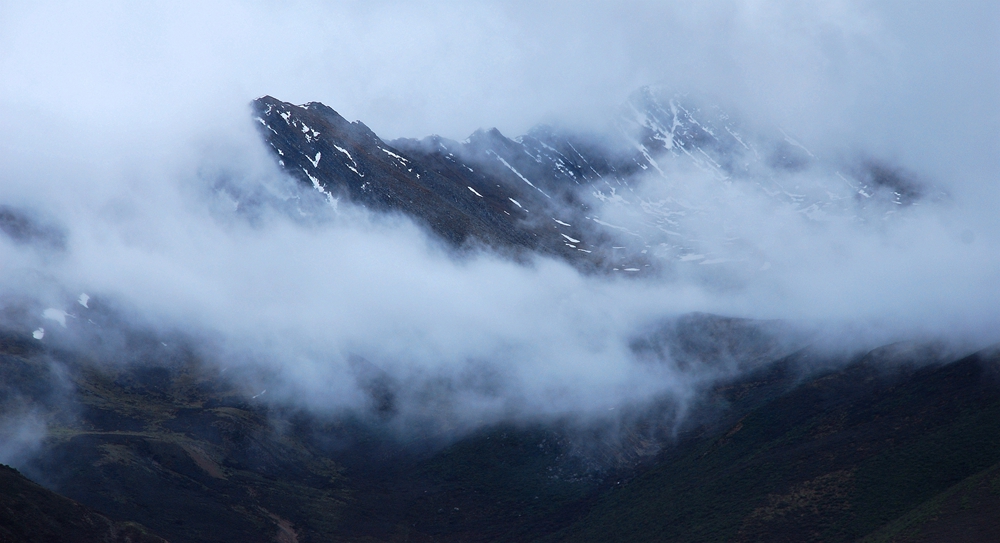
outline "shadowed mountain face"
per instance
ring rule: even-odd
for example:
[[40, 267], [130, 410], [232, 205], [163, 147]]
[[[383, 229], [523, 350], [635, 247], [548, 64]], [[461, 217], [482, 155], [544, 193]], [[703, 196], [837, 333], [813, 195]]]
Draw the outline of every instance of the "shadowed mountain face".
[[[481, 245], [518, 257], [532, 252], [562, 258], [582, 270], [637, 275], [660, 273], [678, 266], [706, 265], [736, 260], [759, 267], [754, 253], [712, 254], [712, 245], [739, 246], [744, 232], [725, 230], [711, 234], [695, 224], [725, 223], [733, 186], [779, 211], [822, 222], [834, 217], [854, 221], [883, 220], [917, 201], [928, 191], [906, 173], [874, 160], [842, 165], [817, 157], [791, 137], [777, 129], [751, 130], [717, 106], [698, 107], [693, 99], [646, 88], [636, 92], [622, 108], [614, 131], [604, 134], [580, 134], [542, 125], [512, 140], [495, 129], [477, 131], [462, 143], [439, 137], [383, 141], [360, 121], [349, 122], [328, 106], [314, 102], [298, 106], [267, 96], [253, 101], [255, 119], [277, 162], [287, 173], [319, 192], [332, 207], [346, 200], [377, 211], [404, 213], [457, 248]], [[794, 175], [809, 170], [813, 175]]]
[[11, 498], [31, 505], [31, 516], [19, 516], [17, 504], [0, 527], [12, 533], [52, 517], [69, 526], [79, 518], [98, 527], [133, 521], [172, 541], [772, 541], [854, 541], [867, 536], [873, 541], [992, 541], [996, 533], [995, 509], [1000, 497], [1000, 360], [995, 349], [959, 359], [932, 346], [894, 344], [859, 356], [830, 358], [808, 348], [787, 353], [774, 336], [775, 324], [696, 315], [664, 323], [636, 348], [656, 359], [663, 350], [690, 364], [737, 365], [744, 371], [713, 382], [682, 419], [666, 405], [639, 406], [610, 425], [571, 420], [490, 425], [463, 436], [398, 437], [375, 401], [366, 412], [319, 415], [264, 402], [238, 385], [240, 377], [223, 375], [189, 355], [157, 355], [151, 345], [141, 364], [108, 365], [79, 354], [43, 349], [29, 339], [5, 335], [1, 367], [4, 399], [31, 405], [48, 423], [48, 436], [21, 466], [22, 472], [115, 522], [36, 489]]
[[63, 249], [65, 244], [65, 234], [56, 227], [39, 221], [30, 212], [9, 206], [0, 205], [0, 232], [18, 244], [33, 244], [39, 247], [49, 249]]
[[46, 489], [27, 479], [10, 467], [0, 465], [0, 543], [47, 543], [51, 542], [80, 543], [165, 543], [164, 539], [151, 534], [141, 525], [131, 522], [114, 522], [99, 513]]
[[[593, 266], [592, 250], [578, 240], [580, 233], [556, 219], [567, 216], [560, 210], [573, 195], [551, 179], [551, 172], [539, 175], [546, 166], [525, 154], [524, 149], [495, 130], [475, 133], [465, 145], [435, 137], [421, 141], [400, 140], [387, 145], [360, 122], [349, 123], [331, 109], [316, 102], [297, 107], [265, 96], [253, 103], [267, 140], [287, 172], [315, 188], [334, 206], [343, 198], [374, 210], [402, 212], [418, 220], [455, 247], [481, 244], [517, 255], [532, 251], [561, 256], [583, 267]], [[532, 183], [527, 176], [535, 177], [539, 184]]]
[[[996, 352], [980, 353], [950, 364], [918, 368], [911, 366], [913, 352], [897, 361], [904, 364], [888, 371], [876, 359], [884, 353], [873, 352], [843, 370], [819, 376], [747, 413], [722, 434], [670, 453], [675, 457], [638, 477], [625, 487], [607, 494], [587, 517], [561, 536], [564, 540], [623, 541], [855, 541], [866, 537], [873, 541], [960, 540], [988, 541], [999, 533], [994, 514], [986, 513], [1000, 499], [1000, 463], [1000, 394], [1000, 359]], [[950, 505], [965, 499], [967, 515]]]

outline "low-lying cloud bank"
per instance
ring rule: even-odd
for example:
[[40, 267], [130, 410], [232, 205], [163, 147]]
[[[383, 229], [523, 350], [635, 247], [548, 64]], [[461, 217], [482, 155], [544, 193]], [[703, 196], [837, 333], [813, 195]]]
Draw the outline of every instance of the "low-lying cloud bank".
[[[121, 308], [140, 326], [200, 339], [201, 355], [220, 365], [267, 369], [279, 384], [268, 393], [326, 411], [366, 404], [364, 359], [390, 377], [415, 405], [439, 407], [463, 425], [503, 417], [595, 413], [667, 393], [683, 400], [706, 374], [638, 361], [629, 343], [653, 321], [694, 311], [799, 322], [842, 331], [859, 343], [940, 337], [976, 347], [1000, 340], [1000, 242], [997, 238], [997, 113], [995, 48], [984, 47], [992, 36], [977, 25], [920, 66], [909, 47], [928, 51], [915, 35], [929, 23], [887, 17], [909, 6], [833, 3], [811, 6], [734, 2], [735, 10], [639, 4], [612, 17], [606, 7], [570, 9], [570, 21], [588, 34], [538, 27], [565, 7], [557, 4], [435, 8], [407, 24], [412, 8], [388, 3], [333, 8], [305, 2], [278, 9], [253, 3], [222, 3], [209, 8], [100, 4], [93, 10], [50, 4], [0, 7], [0, 134], [0, 227], [0, 307], [30, 307], [26, 317], [6, 324], [44, 330], [39, 341], [56, 341], [89, 324], [80, 295]], [[310, 203], [315, 196], [280, 173], [254, 131], [246, 104], [257, 93], [299, 101], [320, 100], [368, 123], [385, 138], [439, 131], [459, 137], [479, 125], [507, 121], [515, 134], [550, 110], [563, 119], [584, 109], [609, 110], [638, 83], [684, 79], [760, 117], [805, 134], [816, 153], [884, 153], [948, 191], [950, 200], [913, 207], [891, 222], [811, 221], [776, 208], [751, 187], [714, 185], [697, 172], [677, 171], [674, 185], [646, 182], [639, 197], [656, 199], [676, 189], [726, 221], [692, 218], [687, 225], [713, 241], [735, 231], [769, 266], [718, 282], [693, 266], [665, 280], [626, 281], [582, 276], [561, 262], [543, 259], [523, 266], [493, 254], [456, 256], [404, 218], [375, 216], [343, 204], [337, 214]], [[997, 14], [968, 9], [943, 20], [947, 31]], [[954, 87], [920, 86], [947, 76], [971, 78]], [[666, 52], [658, 23], [678, 32]], [[786, 182], [808, 184], [817, 172], [804, 171]], [[716, 33], [727, 28], [727, 39], [682, 40]], [[947, 32], [935, 28], [928, 39], [939, 46]], [[553, 106], [566, 96], [577, 96], [566, 109]], [[402, 46], [419, 34], [416, 48]]]

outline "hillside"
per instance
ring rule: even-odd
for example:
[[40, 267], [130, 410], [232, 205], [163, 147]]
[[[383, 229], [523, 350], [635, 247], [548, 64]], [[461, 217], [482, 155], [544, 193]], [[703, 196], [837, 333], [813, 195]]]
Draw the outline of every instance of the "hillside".
[[[987, 542], [995, 532], [993, 508], [999, 496], [1000, 360], [995, 350], [943, 362], [935, 350], [889, 346], [822, 373], [802, 375], [809, 349], [761, 365], [758, 370], [716, 386], [676, 434], [651, 432], [664, 411], [608, 434], [593, 426], [589, 438], [567, 421], [494, 426], [458, 438], [401, 442], [372, 417], [320, 417], [251, 400], [195, 360], [109, 369], [66, 353], [23, 352], [8, 335], [3, 362], [6, 395], [30, 393], [31, 384], [48, 382], [49, 357], [60, 358], [73, 386], [58, 399], [34, 387], [37, 400], [64, 414], [24, 472], [39, 477], [52, 489], [110, 517], [139, 523], [173, 541], [524, 541], [528, 540], [603, 541], [855, 541], [869, 535], [875, 540], [914, 541], [957, 534]], [[62, 503], [34, 500], [41, 514], [61, 518]]]
[[163, 543], [165, 540], [149, 533], [145, 527], [133, 522], [115, 522], [97, 512], [39, 486], [8, 466], [0, 465], [0, 543]]

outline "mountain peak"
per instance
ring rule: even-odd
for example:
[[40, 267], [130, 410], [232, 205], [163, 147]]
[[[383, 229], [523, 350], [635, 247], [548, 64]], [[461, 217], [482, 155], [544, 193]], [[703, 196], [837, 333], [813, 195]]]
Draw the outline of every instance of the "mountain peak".
[[[722, 232], [718, 240], [708, 238], [686, 219], [725, 211], [713, 202], [699, 202], [694, 199], [723, 193], [733, 183], [811, 221], [835, 215], [860, 214], [863, 207], [894, 214], [893, 205], [910, 205], [920, 194], [886, 166], [860, 168], [847, 183], [823, 181], [831, 176], [803, 176], [793, 192], [778, 180], [789, 173], [823, 165], [821, 160], [781, 130], [752, 130], [717, 106], [700, 106], [691, 96], [653, 87], [639, 88], [622, 107], [619, 133], [586, 136], [542, 125], [513, 140], [494, 128], [476, 130], [462, 143], [431, 135], [421, 140], [399, 139], [387, 144], [360, 121], [349, 122], [330, 107], [315, 101], [298, 107], [267, 96], [253, 102], [262, 133], [285, 171], [316, 190], [333, 206], [342, 199], [377, 210], [404, 212], [456, 247], [482, 244], [505, 251], [534, 252], [558, 257], [585, 271], [631, 275], [654, 274], [680, 266], [746, 262], [754, 269], [768, 266], [755, 251], [732, 253], [731, 238], [739, 232]], [[674, 184], [672, 171], [701, 171], [701, 188]], [[622, 225], [599, 218], [618, 209], [635, 218]], [[894, 201], [871, 200], [879, 185], [896, 193]], [[656, 194], [658, 204], [650, 205], [647, 194]]]

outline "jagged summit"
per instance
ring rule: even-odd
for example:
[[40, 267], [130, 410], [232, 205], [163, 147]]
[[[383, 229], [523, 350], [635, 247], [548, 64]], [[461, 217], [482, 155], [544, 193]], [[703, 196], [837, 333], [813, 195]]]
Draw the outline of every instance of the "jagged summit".
[[[846, 169], [820, 159], [795, 139], [777, 129], [751, 129], [718, 106], [702, 106], [688, 96], [645, 87], [635, 92], [621, 108], [616, 131], [608, 134], [579, 134], [544, 125], [511, 139], [495, 128], [477, 130], [462, 143], [438, 136], [385, 142], [360, 121], [350, 122], [324, 104], [312, 101], [299, 107], [265, 95], [252, 104], [263, 135], [284, 170], [318, 191], [335, 208], [342, 199], [379, 211], [399, 211], [417, 220], [454, 246], [483, 245], [517, 254], [536, 253], [562, 258], [582, 270], [642, 275], [678, 265], [743, 261], [760, 266], [752, 254], [731, 255], [711, 254], [740, 233], [724, 231], [706, 243], [706, 234], [691, 227], [691, 220], [725, 222], [718, 200], [734, 182], [780, 208], [820, 222], [836, 216], [859, 220], [875, 215], [889, 215], [920, 198], [921, 189], [896, 171], [872, 160]], [[699, 177], [694, 186], [690, 177], [677, 172], [694, 171]]]

